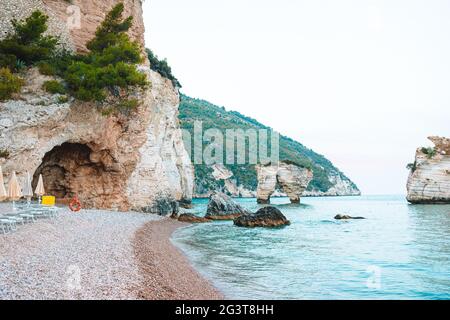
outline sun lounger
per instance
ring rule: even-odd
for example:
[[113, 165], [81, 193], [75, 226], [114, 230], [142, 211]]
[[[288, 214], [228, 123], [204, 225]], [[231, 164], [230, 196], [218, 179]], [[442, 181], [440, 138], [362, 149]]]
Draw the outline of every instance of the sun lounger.
[[14, 221], [17, 224], [22, 224], [22, 226], [25, 222], [25, 219], [22, 217], [17, 213], [6, 213], [8, 214], [4, 214], [4, 216], [3, 217], [7, 218], [6, 219]]
[[12, 220], [6, 217], [2, 216], [0, 216], [0, 223], [2, 226], [2, 230], [4, 231], [6, 230], [5, 234], [6, 233], [10, 231], [14, 231], [17, 230], [16, 224], [15, 220]]

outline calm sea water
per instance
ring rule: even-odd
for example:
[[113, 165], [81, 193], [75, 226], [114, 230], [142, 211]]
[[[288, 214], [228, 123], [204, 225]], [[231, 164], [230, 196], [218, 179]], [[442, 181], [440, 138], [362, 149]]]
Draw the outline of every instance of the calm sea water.
[[[302, 198], [302, 205], [291, 205], [285, 197], [271, 200], [291, 221], [292, 225], [279, 229], [249, 229], [236, 227], [230, 222], [215, 222], [211, 224], [199, 224], [180, 229], [173, 236], [173, 242], [185, 252], [197, 269], [229, 298], [242, 299], [450, 299], [450, 205], [409, 205], [402, 196], [366, 196], [362, 197], [318, 198]], [[337, 221], [332, 218], [337, 214], [347, 214], [366, 217], [366, 220]], [[207, 200], [196, 200], [193, 212], [200, 215], [206, 212]], [[259, 209], [255, 199], [238, 199], [239, 203], [252, 210]]]

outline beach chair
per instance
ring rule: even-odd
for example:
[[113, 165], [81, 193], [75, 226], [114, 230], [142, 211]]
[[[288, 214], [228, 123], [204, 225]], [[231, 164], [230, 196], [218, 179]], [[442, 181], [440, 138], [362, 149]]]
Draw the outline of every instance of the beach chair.
[[8, 214], [4, 214], [4, 216], [6, 219], [14, 221], [16, 225], [18, 224], [22, 224], [22, 226], [25, 222], [25, 220], [22, 216], [21, 218], [19, 213], [6, 213]]
[[10, 224], [9, 220], [5, 219], [2, 219], [0, 216], [0, 232], [1, 230], [2, 234], [4, 234], [8, 233], [10, 229]]
[[37, 220], [35, 218], [34, 215], [27, 213], [21, 213], [18, 215], [24, 219], [25, 223], [28, 222], [33, 222]]
[[13, 220], [6, 218], [8, 217], [0, 216], [0, 223], [1, 223], [3, 227], [2, 229], [5, 230], [5, 227], [7, 232], [12, 231], [18, 230], [17, 229], [16, 222]]

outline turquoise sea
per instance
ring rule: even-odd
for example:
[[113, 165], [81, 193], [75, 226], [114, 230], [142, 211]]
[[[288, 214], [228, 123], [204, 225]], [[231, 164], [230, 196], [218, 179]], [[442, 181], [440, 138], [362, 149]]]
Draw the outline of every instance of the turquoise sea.
[[[273, 198], [272, 203], [284, 213], [292, 224], [286, 227], [277, 229], [250, 229], [235, 227], [232, 222], [218, 222], [192, 225], [178, 230], [171, 239], [189, 258], [196, 268], [229, 298], [236, 299], [450, 299], [450, 205], [409, 205], [403, 196], [363, 196], [355, 197], [303, 198], [301, 205], [290, 205], [288, 198]], [[203, 216], [206, 211], [207, 199], [195, 200], [192, 212]], [[365, 216], [367, 220], [334, 221], [335, 214], [348, 214], [354, 216]], [[255, 199], [236, 199], [244, 206], [254, 211], [259, 209]]]

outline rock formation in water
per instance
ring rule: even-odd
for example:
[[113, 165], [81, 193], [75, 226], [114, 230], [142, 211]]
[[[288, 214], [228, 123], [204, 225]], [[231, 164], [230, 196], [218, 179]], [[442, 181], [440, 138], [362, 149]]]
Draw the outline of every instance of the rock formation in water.
[[410, 173], [407, 184], [407, 200], [412, 203], [419, 204], [450, 203], [450, 138], [432, 136], [427, 138], [435, 144], [434, 148], [421, 148], [417, 149], [414, 163], [410, 165]]
[[313, 172], [309, 169], [301, 167], [293, 163], [285, 162], [281, 162], [276, 165], [271, 164], [269, 165], [258, 165], [257, 168], [258, 181], [257, 198], [258, 203], [265, 204], [270, 203], [270, 196], [274, 193], [278, 185], [286, 194], [292, 203], [299, 203], [301, 195], [305, 191], [313, 177]]
[[244, 208], [235, 202], [228, 196], [224, 194], [219, 192], [214, 192], [211, 196], [208, 204], [207, 211], [205, 218], [215, 220], [231, 220], [242, 215], [250, 213]]
[[363, 217], [353, 217], [349, 215], [343, 215], [339, 214], [335, 216], [334, 219], [339, 220], [351, 220], [353, 219], [357, 220], [366, 219]]
[[281, 213], [281, 211], [274, 207], [265, 207], [260, 209], [254, 214], [243, 215], [233, 220], [234, 225], [241, 227], [247, 227], [251, 228], [256, 227], [278, 227], [283, 226], [290, 225], [290, 221]]
[[[41, 89], [43, 82], [52, 78], [41, 75], [34, 69], [30, 69], [25, 77], [26, 83], [18, 98], [0, 104], [0, 148], [3, 152], [0, 161], [6, 175], [15, 170], [22, 179], [27, 171], [34, 174], [34, 184], [39, 173], [43, 173], [46, 191], [64, 200], [78, 194], [85, 208], [132, 209], [161, 214], [172, 214], [178, 210], [178, 203], [187, 204], [191, 202], [193, 190], [193, 167], [184, 146], [178, 119], [179, 94], [170, 81], [151, 71], [147, 60], [138, 69], [146, 73], [151, 83], [151, 89], [133, 94], [141, 102], [132, 115], [102, 115], [92, 103], [81, 102], [71, 99], [67, 102], [61, 102], [60, 96], [47, 93]], [[21, 19], [30, 15], [33, 10], [40, 9], [50, 17], [48, 33], [60, 36], [64, 48], [85, 52], [87, 41], [92, 38], [97, 27], [111, 8], [119, 2], [124, 2], [126, 15], [133, 15], [134, 21], [129, 35], [144, 48], [144, 27], [140, 0], [108, 0], [104, 1], [78, 0], [73, 2], [81, 11], [79, 29], [74, 24], [72, 11], [68, 10], [70, 2], [51, 0], [4, 0], [1, 5], [0, 24], [2, 32], [10, 29], [11, 18]]]
[[204, 223], [211, 222], [214, 220], [204, 217], [202, 217], [196, 216], [192, 214], [182, 214], [178, 217], [178, 221], [182, 222], [191, 223]]

